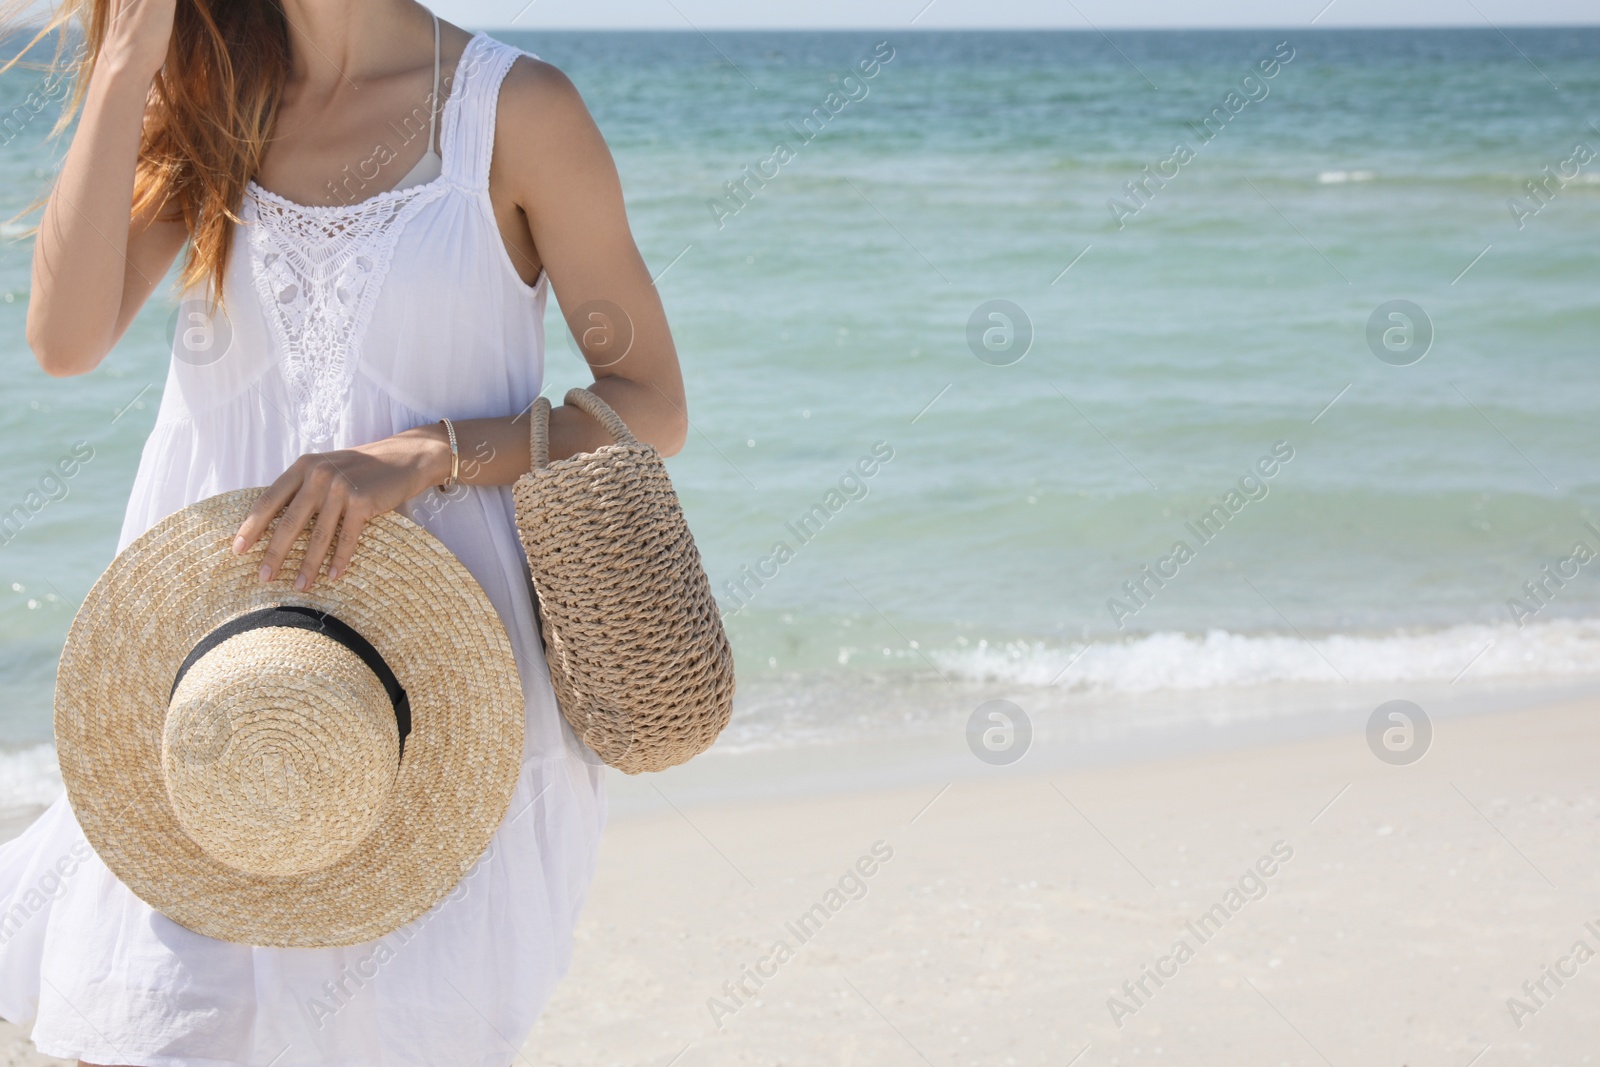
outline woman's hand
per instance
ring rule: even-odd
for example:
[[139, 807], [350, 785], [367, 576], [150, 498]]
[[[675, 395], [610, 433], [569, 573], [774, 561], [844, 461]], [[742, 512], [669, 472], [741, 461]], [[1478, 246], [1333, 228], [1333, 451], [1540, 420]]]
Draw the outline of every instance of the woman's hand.
[[363, 527], [369, 519], [392, 510], [449, 477], [450, 450], [443, 426], [436, 424], [408, 430], [372, 444], [344, 450], [303, 455], [259, 497], [239, 529], [232, 549], [240, 555], [256, 544], [274, 517], [283, 512], [269, 542], [259, 579], [264, 583], [272, 581], [297, 538], [310, 525], [311, 533], [294, 588], [304, 591], [314, 584], [331, 547], [333, 552], [327, 578], [334, 581], [348, 566]]
[[147, 80], [153, 78], [165, 62], [173, 30], [176, 0], [113, 0], [102, 57], [109, 64]]

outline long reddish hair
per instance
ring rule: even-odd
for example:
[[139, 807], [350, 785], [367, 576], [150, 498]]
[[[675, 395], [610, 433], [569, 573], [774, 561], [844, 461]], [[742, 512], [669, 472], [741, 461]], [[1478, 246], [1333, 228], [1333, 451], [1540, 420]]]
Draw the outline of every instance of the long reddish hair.
[[[180, 278], [183, 288], [206, 282], [214, 302], [220, 304], [231, 236], [248, 180], [256, 174], [270, 139], [290, 66], [288, 23], [278, 0], [177, 0], [167, 59], [150, 88], [139, 149], [132, 206], [134, 216], [153, 210], [157, 218], [184, 222], [189, 238]], [[51, 135], [64, 131], [81, 106], [106, 38], [113, 0], [63, 0], [50, 20], [0, 72], [8, 68], [46, 37], [55, 35], [57, 48], [50, 66], [52, 76], [69, 76], [74, 86]], [[73, 28], [81, 32], [81, 42], [67, 55]]]

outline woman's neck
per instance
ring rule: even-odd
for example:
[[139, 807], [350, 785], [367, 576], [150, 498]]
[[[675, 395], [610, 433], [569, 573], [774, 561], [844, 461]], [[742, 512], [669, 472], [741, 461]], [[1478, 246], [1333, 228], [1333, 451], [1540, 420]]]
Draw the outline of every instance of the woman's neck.
[[424, 47], [432, 53], [432, 22], [429, 10], [416, 0], [281, 0], [289, 26], [291, 65], [289, 78], [313, 95], [342, 83], [359, 84], [415, 65], [415, 54]]

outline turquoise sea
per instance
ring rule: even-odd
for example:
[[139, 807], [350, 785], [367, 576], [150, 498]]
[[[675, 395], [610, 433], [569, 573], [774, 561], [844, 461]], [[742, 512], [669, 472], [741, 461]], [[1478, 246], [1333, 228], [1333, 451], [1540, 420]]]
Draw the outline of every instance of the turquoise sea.
[[[1229, 714], [1210, 694], [1287, 693], [1297, 686], [1410, 687], [1600, 681], [1600, 557], [1600, 400], [1600, 31], [1588, 29], [1047, 33], [496, 33], [566, 69], [583, 92], [617, 155], [640, 247], [659, 278], [688, 378], [692, 437], [670, 465], [725, 611], [740, 670], [740, 700], [728, 751], [953, 729], [984, 699], [1010, 698], [1048, 724], [1125, 697], [1159, 702], [1169, 720]], [[0, 540], [0, 744], [11, 751], [0, 803], [47, 798], [53, 665], [76, 604], [112, 555], [132, 474], [162, 386], [169, 304], [153, 301], [102, 370], [57, 382], [38, 371], [23, 341], [30, 245], [0, 245], [0, 510], [26, 518]], [[38, 193], [64, 143], [45, 143], [49, 112], [0, 134], [0, 199], [8, 216]], [[550, 393], [588, 380], [570, 345], [553, 342]], [[0, 78], [0, 108], [19, 103], [41, 75], [21, 70]], [[77, 449], [79, 460], [70, 479], [49, 472]]]

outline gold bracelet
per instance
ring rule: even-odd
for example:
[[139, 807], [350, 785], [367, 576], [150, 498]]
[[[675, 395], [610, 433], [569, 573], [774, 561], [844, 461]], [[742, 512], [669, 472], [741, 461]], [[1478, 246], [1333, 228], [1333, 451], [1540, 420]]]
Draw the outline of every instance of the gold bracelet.
[[447, 418], [443, 418], [439, 421], [446, 427], [451, 453], [451, 471], [447, 482], [437, 487], [441, 492], [448, 492], [454, 489], [459, 483], [459, 472], [460, 466], [457, 436], [452, 422]]

